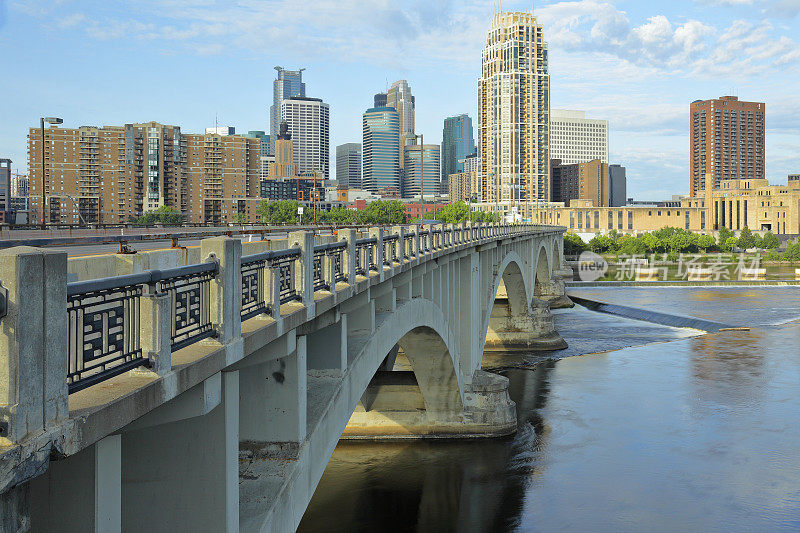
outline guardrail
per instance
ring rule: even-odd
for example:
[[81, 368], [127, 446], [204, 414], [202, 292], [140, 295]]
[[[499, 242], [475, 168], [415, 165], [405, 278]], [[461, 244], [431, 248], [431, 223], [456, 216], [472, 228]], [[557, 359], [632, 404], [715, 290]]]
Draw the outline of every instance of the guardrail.
[[[118, 234], [105, 233], [101, 235], [73, 235], [70, 229], [68, 235], [46, 236], [37, 235], [21, 238], [4, 238], [9, 232], [5, 232], [0, 240], [0, 249], [4, 249], [17, 246], [32, 246], [36, 247], [104, 245], [113, 244], [118, 245], [118, 253], [131, 253], [129, 245], [135, 243], [161, 241], [170, 241], [173, 248], [179, 248], [181, 241], [220, 236], [249, 236], [258, 237], [261, 241], [270, 236], [286, 234], [293, 231], [311, 231], [315, 232], [334, 231], [346, 229], [363, 229], [369, 227], [362, 225], [345, 225], [341, 226], [331, 225], [319, 225], [317, 226], [260, 226], [233, 228], [199, 228], [194, 231], [182, 227], [172, 229], [160, 227], [149, 229], [146, 233], [124, 234], [125, 228], [117, 228], [124, 233]], [[137, 227], [132, 229], [140, 231], [144, 228]]]
[[[63, 335], [57, 327], [52, 338], [66, 339], [66, 390], [71, 394], [116, 377], [132, 369], [145, 367], [160, 375], [171, 370], [173, 353], [208, 339], [224, 344], [240, 335], [241, 322], [260, 317], [281, 318], [281, 305], [295, 302], [308, 306], [314, 304], [314, 293], [321, 291], [335, 292], [340, 284], [350, 284], [377, 275], [383, 277], [385, 270], [453, 247], [512, 236], [536, 233], [536, 225], [465, 225], [371, 227], [366, 235], [352, 228], [321, 240], [333, 241], [314, 244], [314, 235], [308, 231], [289, 232], [289, 248], [242, 256], [240, 243], [234, 239], [218, 238], [201, 241], [201, 252], [206, 262], [176, 268], [63, 284], [42, 296], [14, 287], [16, 302], [28, 298], [42, 309], [44, 323], [56, 321], [66, 327]], [[21, 332], [18, 346], [24, 346], [23, 329], [27, 328], [21, 305], [16, 303], [16, 311], [7, 327]], [[16, 257], [16, 279], [30, 268], [23, 265], [31, 254], [26, 250]], [[66, 262], [60, 276], [40, 270], [41, 279], [65, 279]], [[64, 358], [64, 351], [54, 351], [52, 356], [45, 354], [45, 366], [56, 357]], [[47, 257], [64, 253], [39, 251]]]

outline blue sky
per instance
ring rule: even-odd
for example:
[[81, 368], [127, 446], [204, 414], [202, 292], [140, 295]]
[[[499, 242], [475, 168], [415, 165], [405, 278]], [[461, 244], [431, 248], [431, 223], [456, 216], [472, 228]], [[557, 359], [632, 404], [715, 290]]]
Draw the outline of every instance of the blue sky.
[[[476, 117], [476, 85], [481, 51], [496, 1], [390, 0], [126, 0], [0, 0], [0, 157], [10, 157], [22, 171], [26, 166], [26, 132], [43, 114], [63, 117], [67, 126], [112, 125], [153, 120], [181, 126], [186, 132], [200, 132], [218, 116], [221, 125], [234, 125], [238, 131], [266, 129], [275, 64], [291, 69], [305, 66], [308, 96], [321, 97], [331, 105], [331, 145], [361, 141], [361, 113], [371, 105], [373, 94], [400, 77], [408, 80], [417, 101], [417, 131], [426, 134], [426, 142], [440, 142], [443, 118], [464, 112]], [[609, 119], [611, 160], [628, 167], [628, 193], [640, 199], [659, 199], [688, 190], [688, 106], [690, 101], [734, 93], [743, 99], [767, 102], [767, 175], [772, 182], [785, 182], [787, 173], [800, 172], [800, 0], [612, 0], [538, 1], [535, 6], [551, 48], [551, 106], [555, 108], [585, 109], [590, 117]], [[504, 10], [530, 10], [532, 2], [502, 1]]]

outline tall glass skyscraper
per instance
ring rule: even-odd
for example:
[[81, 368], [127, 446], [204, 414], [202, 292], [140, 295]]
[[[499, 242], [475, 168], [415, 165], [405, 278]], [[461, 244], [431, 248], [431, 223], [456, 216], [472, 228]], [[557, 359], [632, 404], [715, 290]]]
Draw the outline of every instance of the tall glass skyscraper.
[[472, 120], [466, 113], [455, 116], [449, 117], [444, 120], [441, 154], [441, 180], [446, 183], [447, 177], [451, 174], [464, 171], [463, 159], [475, 152], [475, 144], [473, 132]]
[[360, 143], [346, 143], [336, 147], [336, 178], [339, 186], [357, 189], [362, 188], [362, 176], [361, 172], [362, 158], [362, 147]]
[[401, 192], [400, 167], [400, 119], [397, 111], [391, 107], [375, 107], [367, 110], [363, 115], [363, 141], [362, 145], [363, 155], [362, 175], [363, 187], [370, 191], [384, 195], [398, 197]]
[[270, 136], [271, 142], [270, 155], [274, 154], [274, 143], [278, 133], [280, 124], [284, 119], [281, 114], [281, 105], [284, 99], [295, 97], [306, 97], [306, 87], [302, 80], [302, 74], [305, 69], [301, 69], [294, 71], [286, 70], [279, 66], [276, 66], [277, 78], [273, 83], [273, 103], [270, 109]]
[[404, 166], [403, 197], [412, 198], [420, 194], [420, 184], [423, 188], [423, 196], [433, 196], [441, 193], [440, 171], [440, 146], [433, 144], [419, 145], [406, 146], [404, 150], [405, 161]]
[[400, 136], [399, 151], [400, 167], [403, 168], [404, 147], [410, 145], [416, 144], [415, 129], [415, 97], [412, 95], [410, 87], [406, 80], [398, 80], [392, 84], [387, 93], [386, 100], [386, 105], [393, 108], [397, 111], [399, 118]]

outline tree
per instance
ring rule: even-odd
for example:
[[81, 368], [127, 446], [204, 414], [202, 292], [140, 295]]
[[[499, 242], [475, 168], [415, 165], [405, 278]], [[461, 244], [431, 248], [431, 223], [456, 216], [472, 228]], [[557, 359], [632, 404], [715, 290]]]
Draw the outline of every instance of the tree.
[[564, 234], [564, 255], [578, 255], [587, 249], [587, 247], [583, 240], [576, 234], [568, 232]]
[[759, 243], [759, 238], [751, 232], [751, 230], [746, 226], [744, 226], [737, 241], [737, 246], [740, 248], [745, 250], [756, 247]]
[[716, 241], [714, 237], [710, 235], [699, 235], [697, 241], [697, 246], [705, 253], [709, 249], [716, 245]]
[[242, 225], [247, 224], [248, 220], [247, 221], [247, 216], [246, 214], [242, 212], [237, 212], [233, 217], [231, 221], [231, 222], [235, 224]]
[[426, 217], [446, 223], [456, 224], [469, 220], [476, 223], [490, 223], [499, 221], [499, 215], [495, 213], [489, 213], [471, 210], [467, 204], [462, 201], [458, 201], [446, 205], [430, 214]]
[[778, 239], [771, 231], [767, 231], [761, 239], [761, 242], [759, 243], [760, 247], [769, 250], [773, 250], [777, 248], [780, 244]]
[[723, 251], [727, 252], [731, 252], [732, 248], [737, 246], [738, 244], [738, 239], [734, 236], [730, 236], [730, 238], [729, 236], [722, 247], [721, 247]]
[[300, 217], [297, 212], [299, 205], [297, 201], [282, 200], [276, 201], [262, 200], [257, 210], [258, 215], [261, 217], [263, 223], [268, 224], [298, 224], [300, 221]]
[[135, 220], [135, 224], [144, 225], [162, 224], [165, 225], [179, 225], [183, 223], [183, 215], [178, 211], [168, 206], [162, 206], [154, 211], [145, 212]]
[[612, 250], [615, 246], [615, 242], [610, 237], [599, 234], [597, 234], [589, 241], [588, 245], [591, 251], [598, 253], [604, 253]]
[[784, 258], [794, 262], [795, 261], [800, 260], [800, 244], [796, 243], [791, 243], [787, 245], [786, 251], [784, 254]]
[[719, 231], [717, 241], [721, 249], [723, 247], [729, 238], [734, 236], [734, 233], [729, 229], [725, 227], [721, 227]]
[[403, 224], [406, 220], [405, 204], [398, 200], [378, 200], [369, 203], [363, 213], [364, 218], [363, 223], [372, 224], [381, 224], [386, 225]]

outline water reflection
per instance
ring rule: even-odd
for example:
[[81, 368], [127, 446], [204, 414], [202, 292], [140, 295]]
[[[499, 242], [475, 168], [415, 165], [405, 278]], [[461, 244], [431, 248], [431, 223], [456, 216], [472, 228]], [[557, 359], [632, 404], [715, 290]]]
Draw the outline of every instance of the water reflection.
[[[631, 347], [614, 352], [540, 362], [530, 369], [507, 369], [511, 394], [518, 407], [519, 430], [513, 438], [462, 442], [378, 443], [339, 443], [301, 525], [299, 531], [551, 531], [723, 530], [728, 531], [798, 530], [800, 524], [800, 426], [796, 423], [800, 407], [800, 324], [742, 332], [728, 332]], [[616, 323], [603, 322], [600, 338], [622, 336], [630, 321], [612, 318]]]

